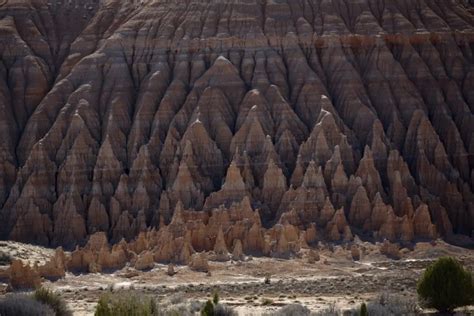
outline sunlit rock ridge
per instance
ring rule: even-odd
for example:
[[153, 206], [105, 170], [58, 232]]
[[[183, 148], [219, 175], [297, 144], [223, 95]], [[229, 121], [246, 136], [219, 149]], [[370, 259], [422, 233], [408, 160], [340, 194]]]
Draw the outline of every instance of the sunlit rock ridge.
[[259, 253], [283, 256], [301, 246], [317, 242], [350, 240], [356, 236], [402, 242], [449, 236], [453, 234], [472, 235], [474, 228], [474, 5], [462, 0], [220, 0], [195, 1], [65, 0], [1, 0], [0, 11], [0, 238], [45, 245], [73, 247], [84, 243], [91, 234], [105, 231], [110, 241], [130, 240], [153, 228], [156, 244], [155, 259], [187, 259], [194, 250], [213, 250], [222, 259], [229, 253]]

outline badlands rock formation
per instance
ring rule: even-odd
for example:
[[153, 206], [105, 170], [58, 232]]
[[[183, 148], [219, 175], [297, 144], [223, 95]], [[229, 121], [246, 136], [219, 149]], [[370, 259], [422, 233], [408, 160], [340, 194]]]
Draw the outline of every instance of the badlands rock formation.
[[285, 257], [321, 240], [350, 241], [355, 234], [393, 242], [407, 242], [457, 234], [472, 236], [474, 228], [474, 7], [466, 0], [356, 0], [264, 0], [187, 1], [131, 0], [9, 0], [0, 2], [0, 238], [73, 249], [84, 244], [93, 233], [103, 232], [73, 253], [67, 269], [94, 271], [119, 268], [131, 260], [144, 269], [154, 266], [152, 261], [179, 263], [206, 261], [195, 253], [208, 252], [218, 260], [241, 259], [246, 253]]
[[47, 260], [44, 264], [40, 265], [36, 263], [32, 266], [19, 259], [14, 259], [11, 264], [5, 272], [5, 275], [0, 275], [0, 279], [4, 277], [8, 280], [9, 288], [13, 290], [19, 290], [34, 289], [39, 287], [44, 279], [48, 279], [53, 281], [65, 277], [67, 263], [70, 259], [61, 248], [58, 248], [52, 257]]

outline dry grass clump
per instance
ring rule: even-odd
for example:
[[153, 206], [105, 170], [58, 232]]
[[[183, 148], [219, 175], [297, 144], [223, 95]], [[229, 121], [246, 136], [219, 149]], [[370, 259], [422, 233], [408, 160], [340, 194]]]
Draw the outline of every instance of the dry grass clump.
[[54, 316], [55, 312], [48, 306], [37, 301], [30, 296], [25, 295], [21, 294], [12, 294], [4, 297], [0, 299], [0, 315], [5, 316]]
[[34, 292], [33, 296], [34, 300], [39, 302], [50, 307], [54, 311], [56, 316], [72, 316], [72, 312], [69, 309], [65, 301], [56, 293], [48, 289], [44, 288], [39, 288]]

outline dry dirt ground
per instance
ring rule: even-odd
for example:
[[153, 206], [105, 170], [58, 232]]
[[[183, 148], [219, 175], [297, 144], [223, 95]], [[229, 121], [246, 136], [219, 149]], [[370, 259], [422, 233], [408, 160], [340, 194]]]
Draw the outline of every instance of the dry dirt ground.
[[[61, 293], [77, 315], [92, 315], [98, 298], [108, 291], [118, 291], [130, 289], [161, 299], [174, 295], [180, 295], [191, 300], [204, 300], [211, 297], [214, 292], [218, 292], [223, 302], [239, 311], [239, 315], [260, 315], [274, 311], [287, 304], [301, 303], [313, 311], [319, 311], [333, 304], [340, 310], [355, 308], [362, 302], [373, 298], [385, 292], [415, 298], [416, 282], [425, 267], [438, 257], [446, 255], [455, 256], [465, 264], [469, 269], [474, 270], [474, 250], [451, 246], [442, 241], [431, 243], [418, 243], [414, 249], [404, 249], [402, 260], [391, 260], [380, 254], [378, 245], [360, 242], [359, 246], [362, 250], [361, 261], [353, 261], [349, 250], [341, 246], [323, 247], [320, 252], [321, 261], [309, 264], [304, 252], [301, 258], [286, 260], [263, 258], [249, 258], [244, 262], [210, 263], [211, 275], [192, 271], [186, 267], [176, 267], [177, 274], [171, 277], [166, 274], [167, 266], [158, 264], [150, 271], [142, 272], [127, 268], [108, 274], [91, 274], [79, 275], [67, 274], [66, 278], [45, 285]], [[40, 261], [52, 254], [51, 250], [16, 243], [2, 242], [0, 247], [4, 252], [6, 248], [12, 255], [31, 262]], [[270, 276], [270, 283], [266, 285], [265, 280], [266, 275]]]

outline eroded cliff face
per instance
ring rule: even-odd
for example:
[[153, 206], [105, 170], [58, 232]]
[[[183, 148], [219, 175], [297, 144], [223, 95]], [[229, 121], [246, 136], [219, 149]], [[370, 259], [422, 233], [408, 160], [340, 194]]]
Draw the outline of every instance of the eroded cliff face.
[[[153, 226], [154, 253], [140, 260], [146, 264], [153, 254], [155, 261], [187, 262], [194, 251], [214, 250], [217, 260], [252, 252], [281, 256], [317, 240], [349, 240], [358, 233], [392, 241], [410, 241], [459, 233], [471, 236], [474, 226], [474, 9], [467, 1], [423, 0], [310, 0], [142, 1], [104, 0], [78, 1], [0, 0], [0, 238], [57, 246], [75, 247], [93, 233], [105, 231], [111, 241], [130, 240]], [[119, 258], [125, 258], [118, 243], [114, 248]]]

